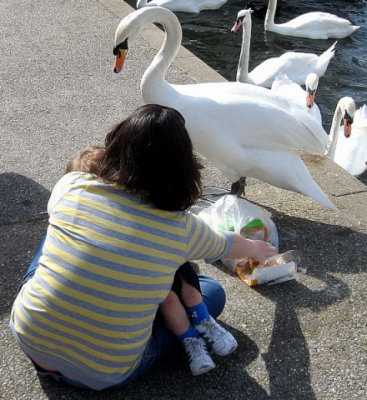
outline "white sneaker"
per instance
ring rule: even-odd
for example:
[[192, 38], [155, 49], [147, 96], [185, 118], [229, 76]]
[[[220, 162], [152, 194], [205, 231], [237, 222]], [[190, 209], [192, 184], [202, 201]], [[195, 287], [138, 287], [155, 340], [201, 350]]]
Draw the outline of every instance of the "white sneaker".
[[215, 368], [215, 364], [209, 355], [207, 349], [205, 342], [202, 338], [189, 337], [189, 338], [184, 339], [183, 343], [185, 350], [188, 355], [190, 363], [191, 374], [195, 376], [203, 374]]
[[226, 330], [222, 327], [210, 316], [210, 320], [204, 320], [198, 325], [194, 326], [204, 339], [208, 342], [215, 353], [221, 356], [225, 356], [233, 352], [237, 348], [238, 344], [236, 340], [231, 333]]

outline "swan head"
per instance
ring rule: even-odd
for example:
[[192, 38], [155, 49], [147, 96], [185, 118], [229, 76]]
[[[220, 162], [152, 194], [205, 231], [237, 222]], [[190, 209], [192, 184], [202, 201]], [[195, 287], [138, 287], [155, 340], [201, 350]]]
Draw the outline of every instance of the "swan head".
[[311, 109], [314, 106], [315, 98], [319, 82], [319, 76], [315, 73], [312, 72], [307, 75], [305, 80], [306, 94], [306, 102], [307, 108]]
[[356, 108], [354, 100], [350, 97], [344, 97], [339, 100], [338, 104], [338, 108], [339, 108], [342, 114], [343, 123], [344, 127], [344, 136], [348, 138], [351, 134], [351, 128], [356, 110]]
[[240, 11], [239, 11], [237, 15], [236, 21], [234, 25], [231, 30], [231, 32], [237, 32], [243, 24], [244, 24], [248, 21], [251, 20], [251, 13], [254, 11], [251, 9], [244, 9]]
[[113, 53], [115, 57], [115, 61], [113, 69], [115, 73], [119, 73], [121, 71], [128, 49], [128, 41], [134, 41], [139, 31], [139, 27], [138, 24], [131, 23], [136, 19], [136, 13], [142, 12], [145, 9], [143, 8], [135, 12], [131, 13], [121, 20], [115, 32], [115, 37], [114, 44]]
[[150, 7], [146, 7], [133, 11], [121, 20], [115, 32], [113, 53], [116, 57], [114, 67], [114, 71], [117, 73], [121, 71], [128, 49], [128, 47], [136, 38], [141, 30], [147, 25], [151, 23], [159, 23], [163, 25], [165, 24], [171, 28], [171, 30], [176, 29], [176, 35], [177, 41], [181, 42], [181, 32], [181, 26], [177, 18], [173, 12], [166, 8], [158, 6], [154, 6]]
[[121, 20], [115, 32], [115, 36], [113, 52], [114, 56], [116, 57], [113, 71], [117, 73], [121, 71], [128, 49], [128, 43], [134, 41], [142, 28], [142, 26], [144, 23], [144, 18], [153, 13], [154, 13], [154, 9], [160, 8], [161, 10], [164, 8], [158, 7], [144, 7], [129, 14]]

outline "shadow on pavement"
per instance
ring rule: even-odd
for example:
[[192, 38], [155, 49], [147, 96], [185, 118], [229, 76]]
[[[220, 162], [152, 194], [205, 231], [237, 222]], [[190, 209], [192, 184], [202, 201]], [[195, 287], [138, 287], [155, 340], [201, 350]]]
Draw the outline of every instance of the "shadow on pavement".
[[4, 173], [0, 175], [0, 186], [1, 190], [0, 203], [0, 225], [11, 224], [37, 219], [46, 216], [46, 207], [51, 192], [33, 180], [19, 174], [13, 173]]
[[[254, 341], [242, 332], [229, 326], [225, 326], [235, 335], [240, 345], [235, 353], [223, 358], [213, 355], [218, 368], [200, 377], [191, 377], [186, 355], [181, 351], [171, 359], [163, 360], [141, 380], [125, 388], [108, 390], [97, 392], [70, 387], [46, 378], [39, 380], [43, 390], [50, 400], [67, 399], [113, 399], [120, 398], [129, 399], [146, 398], [147, 393], [158, 392], [153, 394], [162, 399], [172, 399], [173, 393], [175, 399], [218, 398], [218, 387], [224, 398], [249, 399], [316, 399], [312, 386], [310, 367], [310, 351], [302, 330], [301, 322], [305, 308], [313, 311], [308, 317], [307, 323], [317, 331], [319, 322], [317, 314], [329, 306], [350, 296], [350, 289], [345, 281], [338, 279], [337, 274], [355, 274], [366, 271], [367, 235], [343, 226], [326, 224], [302, 218], [292, 217], [273, 209], [269, 208], [267, 210], [278, 229], [280, 241], [279, 245], [280, 251], [295, 249], [299, 250], [301, 255], [301, 266], [306, 267], [308, 280], [312, 280], [312, 289], [300, 281], [291, 281], [273, 286], [258, 286], [251, 289], [275, 304], [275, 313], [270, 342], [266, 352], [261, 354], [269, 381], [269, 393], [245, 369], [259, 358], [259, 349]], [[1, 282], [1, 291], [5, 287], [6, 304], [2, 304], [0, 310], [2, 314], [9, 311], [16, 289], [39, 242], [47, 225], [47, 220], [43, 214], [50, 193], [33, 181], [15, 174], [8, 174], [0, 180], [6, 184], [9, 203], [0, 211], [8, 216], [22, 214], [26, 223], [14, 225], [9, 224], [0, 226], [2, 235], [7, 232], [12, 239], [1, 243], [5, 255], [4, 272], [5, 279]], [[22, 195], [10, 193], [12, 181]], [[234, 275], [219, 262], [215, 265], [227, 274]], [[22, 199], [32, 201], [28, 209]], [[351, 243], [357, 251], [351, 252]], [[263, 325], [259, 321], [259, 330]]]
[[[239, 346], [236, 352], [226, 357], [212, 356], [216, 364], [216, 368], [208, 374], [192, 377], [189, 368], [187, 357], [180, 348], [172, 358], [168, 357], [158, 363], [156, 367], [138, 381], [124, 388], [116, 389], [107, 389], [101, 392], [96, 392], [89, 390], [74, 388], [56, 382], [49, 378], [39, 378], [43, 390], [49, 398], [54, 400], [69, 399], [82, 399], [86, 397], [91, 400], [98, 399], [134, 398], [145, 399], [148, 393], [159, 390], [155, 395], [159, 395], [161, 399], [171, 399], [174, 392], [174, 399], [216, 398], [219, 386], [222, 393], [228, 392], [236, 398], [257, 399], [268, 399], [267, 393], [246, 371], [246, 366], [256, 359], [260, 353], [256, 343], [243, 333], [222, 323], [238, 340]], [[236, 392], [241, 397], [236, 397]]]
[[22, 175], [14, 173], [5, 173], [0, 175], [0, 246], [2, 278], [0, 281], [0, 315], [9, 312], [19, 284], [25, 273], [41, 238], [47, 226], [47, 217], [46, 207], [50, 192], [36, 182]]

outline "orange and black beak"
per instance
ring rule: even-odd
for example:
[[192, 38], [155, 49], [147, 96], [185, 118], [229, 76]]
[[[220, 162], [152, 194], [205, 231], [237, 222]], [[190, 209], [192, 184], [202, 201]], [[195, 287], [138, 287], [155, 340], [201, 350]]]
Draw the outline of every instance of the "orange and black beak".
[[122, 69], [125, 59], [128, 49], [127, 42], [127, 38], [125, 41], [121, 43], [113, 49], [113, 54], [116, 56], [114, 64], [113, 69], [115, 73], [119, 73]]
[[315, 90], [308, 90], [307, 93], [306, 102], [307, 108], [311, 109], [314, 105], [316, 92]]
[[344, 135], [346, 138], [350, 137], [351, 133], [351, 127], [353, 122], [353, 118], [349, 115], [347, 111], [345, 111], [345, 114], [343, 119], [344, 121]]

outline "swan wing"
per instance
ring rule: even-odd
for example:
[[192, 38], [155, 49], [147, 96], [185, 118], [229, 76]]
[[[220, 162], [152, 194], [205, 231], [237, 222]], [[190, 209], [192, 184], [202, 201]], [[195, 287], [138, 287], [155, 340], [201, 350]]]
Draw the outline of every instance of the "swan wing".
[[273, 57], [266, 60], [252, 70], [249, 74], [250, 81], [257, 85], [258, 85], [270, 88], [273, 81], [278, 74], [283, 73], [287, 74], [292, 72], [292, 65], [288, 59], [279, 57]]
[[354, 116], [354, 121], [352, 127], [352, 132], [354, 132], [355, 128], [367, 128], [367, 105], [363, 105], [362, 107], [357, 110]]
[[[285, 74], [277, 76], [272, 85], [271, 90], [272, 91], [281, 96], [292, 100], [293, 105], [298, 104], [301, 109], [306, 110], [306, 92], [301, 86], [290, 80]], [[322, 120], [320, 109], [315, 103], [312, 108], [307, 110], [308, 114], [310, 114], [321, 126]]]
[[315, 72], [318, 58], [316, 54], [308, 53], [286, 52], [279, 57], [274, 57], [266, 60], [258, 66], [249, 74], [254, 83], [259, 84], [256, 82], [266, 82], [268, 87], [270, 87], [272, 82], [277, 75], [281, 74], [285, 74], [293, 81], [299, 84], [303, 84], [308, 73]]
[[[292, 150], [297, 149], [316, 154], [324, 154], [328, 141], [328, 136], [321, 126], [305, 111], [293, 106], [289, 106], [287, 102], [281, 99], [277, 103], [277, 96], [260, 97], [256, 85], [246, 85], [257, 89], [253, 92], [249, 91], [245, 95], [218, 90], [222, 86], [214, 83], [212, 89], [200, 91], [202, 85], [181, 85], [176, 86], [179, 94], [171, 104], [165, 104], [176, 108], [182, 113], [186, 120], [189, 131], [194, 132], [193, 137], [200, 137], [200, 143], [196, 144], [201, 152], [206, 153], [205, 148], [214, 143], [218, 150], [212, 149], [211, 151], [221, 152], [224, 146], [218, 142], [230, 140], [241, 146], [258, 147], [273, 149]], [[288, 105], [288, 108], [279, 106], [279, 103]], [[204, 84], [207, 89], [208, 84]]]
[[363, 173], [367, 168], [366, 162], [367, 160], [367, 126], [362, 127], [361, 125], [357, 126], [356, 127], [353, 121], [351, 137], [347, 138], [345, 137], [343, 127], [339, 128], [340, 130], [334, 157], [335, 162], [351, 174], [357, 176]]
[[141, 1], [137, 3], [137, 8], [146, 7], [158, 6], [166, 8], [172, 11], [194, 13], [198, 13], [202, 10], [215, 9], [220, 8], [228, 0], [152, 0], [148, 2], [146, 1]]
[[327, 207], [334, 209], [336, 208], [313, 179], [307, 167], [297, 154], [292, 152], [269, 150], [270, 149], [237, 147], [231, 152], [232, 169], [228, 169], [228, 163], [224, 162], [219, 162], [218, 168], [235, 180], [242, 176], [251, 177], [268, 183], [279, 188], [296, 192], [312, 198]]
[[273, 26], [267, 29], [283, 34], [299, 37], [305, 37], [313, 39], [344, 38], [352, 33], [361, 27], [353, 25], [350, 21], [343, 18], [341, 18], [332, 14], [320, 12], [311, 12], [299, 16], [287, 22], [280, 24], [273, 24]]
[[272, 91], [283, 97], [285, 97], [295, 102], [304, 108], [306, 104], [306, 92], [301, 86], [290, 79], [288, 77], [285, 73], [277, 76], [272, 85], [271, 88]]
[[327, 28], [340, 28], [338, 29], [348, 28], [352, 25], [350, 21], [332, 14], [323, 12], [310, 12], [301, 15], [281, 25], [286, 25], [293, 28], [300, 28], [315, 29], [319, 31], [320, 27]]

